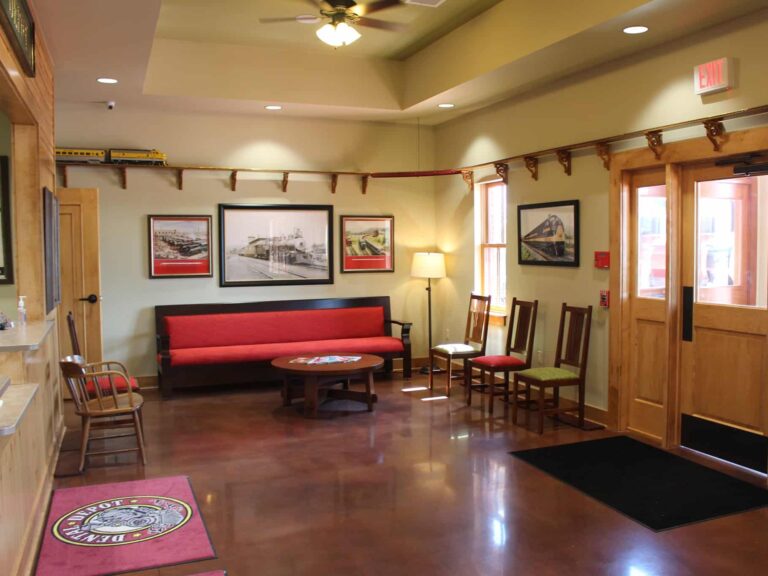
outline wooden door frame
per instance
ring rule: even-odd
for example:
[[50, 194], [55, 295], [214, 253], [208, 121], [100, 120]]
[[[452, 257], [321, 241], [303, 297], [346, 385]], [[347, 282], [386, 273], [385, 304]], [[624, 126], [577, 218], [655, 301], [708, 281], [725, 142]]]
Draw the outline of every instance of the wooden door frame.
[[680, 346], [678, 344], [681, 327], [680, 302], [680, 283], [681, 265], [679, 254], [682, 239], [681, 235], [682, 165], [710, 161], [738, 154], [768, 150], [768, 127], [759, 127], [727, 134], [718, 152], [708, 138], [704, 137], [664, 145], [658, 159], [650, 148], [635, 149], [615, 154], [611, 160], [609, 207], [609, 234], [613, 265], [610, 274], [610, 286], [612, 306], [609, 324], [609, 365], [608, 426], [618, 431], [626, 431], [629, 407], [630, 350], [631, 342], [630, 278], [631, 206], [631, 172], [662, 167], [666, 172], [668, 206], [667, 225], [667, 328], [666, 332], [668, 373], [665, 391], [667, 421], [662, 446], [667, 448], [679, 445]]

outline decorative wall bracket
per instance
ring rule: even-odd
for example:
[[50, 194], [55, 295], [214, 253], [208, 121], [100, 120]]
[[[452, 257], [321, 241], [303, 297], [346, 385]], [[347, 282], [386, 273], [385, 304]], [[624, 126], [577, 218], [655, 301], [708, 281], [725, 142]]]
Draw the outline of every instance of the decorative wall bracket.
[[525, 156], [524, 159], [525, 166], [530, 173], [532, 178], [536, 181], [538, 181], [538, 168], [539, 162], [537, 157], [531, 156]]
[[125, 166], [121, 166], [119, 169], [120, 176], [122, 189], [125, 190], [127, 189], [127, 169]]
[[237, 170], [233, 170], [230, 175], [230, 185], [231, 191], [235, 192], [237, 188], [237, 178], [238, 172]]
[[367, 190], [369, 179], [369, 175], [363, 175], [361, 178], [361, 183], [362, 193], [364, 196], [367, 192]]
[[183, 190], [183, 182], [184, 170], [179, 168], [176, 172], [177, 189], [179, 190]]
[[507, 163], [499, 162], [494, 164], [495, 170], [497, 175], [501, 178], [504, 184], [507, 185], [508, 183], [508, 176], [509, 166]]
[[334, 173], [332, 174], [331, 175], [331, 190], [334, 195], [336, 192], [338, 181], [338, 174]]
[[462, 177], [464, 181], [467, 185], [470, 193], [472, 193], [474, 189], [474, 171], [462, 171]]
[[605, 142], [601, 142], [596, 144], [596, 148], [597, 154], [601, 159], [603, 161], [603, 165], [606, 170], [610, 170], [611, 157], [610, 152], [609, 144]]
[[706, 131], [706, 135], [712, 144], [715, 151], [720, 151], [725, 139], [725, 128], [723, 122], [723, 118], [705, 120], [703, 123]]
[[657, 160], [660, 160], [663, 149], [663, 145], [662, 130], [653, 130], [655, 131], [650, 131], [645, 134], [648, 143], [648, 147], [652, 150]]
[[571, 175], [572, 167], [572, 153], [568, 150], [557, 150], [556, 153], [558, 161], [563, 167], [565, 174], [569, 176]]
[[282, 181], [282, 192], [287, 192], [288, 182], [289, 176], [289, 172], [283, 172]]

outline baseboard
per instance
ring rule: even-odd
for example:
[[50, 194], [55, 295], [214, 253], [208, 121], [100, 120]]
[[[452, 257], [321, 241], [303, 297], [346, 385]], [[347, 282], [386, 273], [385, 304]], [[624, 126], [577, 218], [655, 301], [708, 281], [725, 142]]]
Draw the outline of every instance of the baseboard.
[[44, 529], [48, 515], [53, 485], [55, 469], [66, 430], [62, 416], [58, 424], [58, 434], [49, 458], [44, 482], [42, 483], [35, 500], [32, 510], [38, 511], [37, 516], [34, 521], [29, 524], [24, 540], [24, 548], [17, 572], [17, 576], [32, 576], [34, 568], [43, 537]]
[[152, 376], [137, 376], [136, 379], [139, 385], [140, 389], [155, 389], [159, 387], [158, 378], [155, 374]]

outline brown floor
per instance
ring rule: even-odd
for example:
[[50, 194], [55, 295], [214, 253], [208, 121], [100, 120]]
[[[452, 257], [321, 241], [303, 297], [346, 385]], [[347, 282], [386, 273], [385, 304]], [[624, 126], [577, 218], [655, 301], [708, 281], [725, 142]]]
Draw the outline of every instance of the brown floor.
[[[148, 441], [148, 466], [137, 465], [133, 454], [92, 459], [84, 475], [57, 479], [56, 487], [72, 486], [183, 474], [189, 475], [219, 558], [214, 560], [135, 573], [145, 575], [182, 576], [225, 567], [231, 576], [262, 575], [478, 575], [620, 575], [625, 576], [766, 574], [768, 559], [768, 508], [656, 533], [508, 455], [507, 451], [608, 436], [610, 432], [585, 432], [562, 425], [553, 430], [551, 422], [543, 437], [512, 424], [498, 403], [495, 418], [489, 419], [478, 401], [470, 409], [461, 401], [461, 387], [449, 401], [421, 402], [426, 392], [401, 393], [402, 380], [396, 379], [377, 381], [379, 402], [371, 415], [354, 402], [341, 405], [355, 412], [324, 412], [319, 420], [304, 420], [297, 405], [283, 409], [277, 387], [258, 390], [214, 390], [180, 393], [171, 401], [161, 401], [155, 392], [146, 393], [145, 424]], [[77, 452], [62, 453], [60, 471], [76, 464]]]

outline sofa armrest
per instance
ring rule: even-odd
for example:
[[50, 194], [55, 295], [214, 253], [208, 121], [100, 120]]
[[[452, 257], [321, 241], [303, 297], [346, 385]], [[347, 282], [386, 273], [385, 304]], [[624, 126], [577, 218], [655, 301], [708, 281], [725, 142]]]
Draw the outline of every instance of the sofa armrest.
[[385, 320], [386, 323], [399, 325], [401, 328], [401, 339], [404, 348], [403, 365], [403, 374], [404, 378], [409, 379], [411, 378], [411, 352], [410, 331], [413, 323], [408, 322], [403, 322], [395, 320]]
[[401, 339], [405, 341], [405, 340], [409, 339], [410, 331], [413, 323], [407, 322], [403, 322], [395, 320], [385, 320], [386, 323], [395, 324], [399, 325], [401, 328]]

